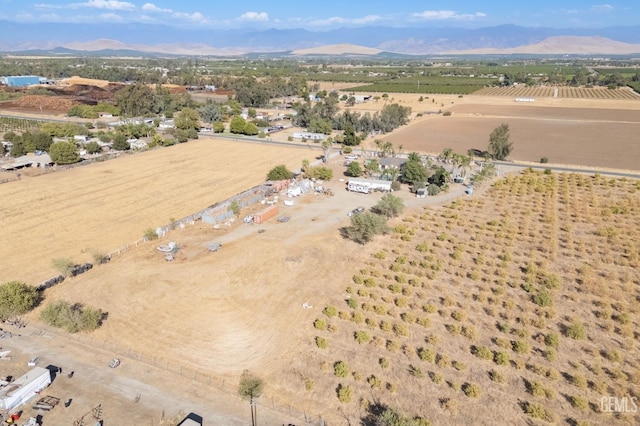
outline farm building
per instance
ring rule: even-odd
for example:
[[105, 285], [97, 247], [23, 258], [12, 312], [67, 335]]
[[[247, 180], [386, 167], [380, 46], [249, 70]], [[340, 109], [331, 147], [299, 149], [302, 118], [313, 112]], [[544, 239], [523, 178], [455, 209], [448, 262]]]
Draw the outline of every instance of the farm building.
[[11, 382], [4, 381], [0, 381], [0, 410], [11, 410], [25, 403], [51, 384], [51, 375], [49, 370], [41, 367], [35, 367], [24, 375]]
[[368, 193], [372, 191], [391, 191], [391, 181], [380, 180], [366, 179], [350, 179], [347, 184], [347, 190], [354, 192]]
[[323, 140], [325, 137], [325, 135], [321, 133], [305, 132], [294, 132], [292, 136], [295, 139], [317, 140]]
[[27, 167], [38, 167], [45, 168], [53, 165], [54, 164], [50, 157], [47, 153], [43, 153], [39, 155], [35, 155], [31, 154], [15, 158], [12, 163], [7, 163], [0, 165], [0, 170], [6, 171], [10, 171], [19, 169]]
[[37, 76], [8, 76], [2, 78], [2, 82], [6, 85], [12, 87], [21, 87], [40, 84], [42, 80], [47, 80]]

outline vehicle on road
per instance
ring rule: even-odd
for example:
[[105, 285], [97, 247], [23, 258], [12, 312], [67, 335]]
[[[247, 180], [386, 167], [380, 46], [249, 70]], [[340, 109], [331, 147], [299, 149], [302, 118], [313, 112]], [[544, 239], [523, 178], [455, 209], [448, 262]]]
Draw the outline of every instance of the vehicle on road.
[[363, 207], [357, 207], [357, 208], [348, 213], [347, 216], [351, 217], [352, 216], [359, 214], [365, 211], [365, 208]]

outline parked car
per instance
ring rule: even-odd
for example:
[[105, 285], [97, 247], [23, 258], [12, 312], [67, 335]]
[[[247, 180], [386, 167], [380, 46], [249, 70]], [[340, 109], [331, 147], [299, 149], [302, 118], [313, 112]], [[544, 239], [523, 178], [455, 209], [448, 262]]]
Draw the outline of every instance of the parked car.
[[277, 219], [277, 221], [280, 223], [285, 223], [289, 221], [290, 220], [290, 216], [282, 216]]
[[111, 368], [115, 368], [119, 366], [120, 364], [120, 359], [116, 358], [113, 358], [109, 363], [109, 367]]
[[251, 214], [246, 216], [245, 217], [243, 220], [244, 223], [252, 223], [254, 219], [254, 216]]
[[359, 214], [365, 211], [365, 208], [363, 207], [357, 207], [357, 208], [348, 213], [349, 218], [351, 216], [353, 216]]

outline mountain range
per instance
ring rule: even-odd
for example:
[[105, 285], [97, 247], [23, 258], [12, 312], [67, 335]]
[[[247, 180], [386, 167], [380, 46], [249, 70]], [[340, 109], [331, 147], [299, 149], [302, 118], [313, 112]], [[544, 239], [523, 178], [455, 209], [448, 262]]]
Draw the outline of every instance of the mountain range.
[[145, 52], [149, 54], [224, 56], [246, 55], [252, 53], [296, 52], [308, 55], [324, 54], [314, 50], [329, 45], [358, 46], [357, 51], [341, 54], [372, 55], [382, 52], [409, 55], [465, 54], [592, 54], [625, 55], [640, 53], [640, 26], [612, 27], [597, 29], [562, 29], [506, 25], [473, 29], [450, 27], [371, 27], [343, 28], [321, 32], [299, 29], [237, 30], [176, 29], [168, 26], [144, 24], [69, 24], [49, 23], [27, 24], [0, 20], [0, 52], [55, 51], [59, 53], [84, 52]]

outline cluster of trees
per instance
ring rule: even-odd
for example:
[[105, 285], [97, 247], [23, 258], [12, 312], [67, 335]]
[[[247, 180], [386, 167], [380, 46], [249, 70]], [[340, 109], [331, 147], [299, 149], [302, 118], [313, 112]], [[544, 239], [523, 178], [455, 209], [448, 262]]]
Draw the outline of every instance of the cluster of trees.
[[375, 235], [385, 234], [389, 232], [390, 228], [387, 223], [388, 219], [398, 216], [404, 210], [404, 204], [401, 198], [400, 198], [389, 193], [384, 195], [376, 205], [369, 211], [351, 216], [351, 225], [343, 229], [343, 234], [348, 238], [363, 245], [372, 240]]
[[186, 107], [193, 108], [198, 106], [188, 93], [171, 94], [167, 88], [162, 86], [158, 85], [153, 88], [141, 83], [129, 84], [115, 93], [116, 104], [120, 110], [121, 115], [128, 117], [133, 117], [157, 115], [164, 115], [171, 118], [177, 112]]
[[339, 101], [337, 93], [333, 92], [326, 96], [322, 93], [319, 101], [313, 105], [309, 102], [297, 102], [293, 107], [297, 114], [292, 118], [295, 125], [306, 128], [311, 132], [329, 134], [334, 130], [343, 130], [343, 135], [338, 141], [347, 146], [357, 146], [370, 132], [388, 133], [408, 122], [411, 111], [411, 107], [404, 107], [398, 104], [388, 104], [383, 106], [382, 110], [373, 114], [367, 112], [363, 114], [355, 111], [344, 110], [341, 114], [337, 114]]
[[53, 139], [51, 135], [41, 130], [42, 131], [32, 132], [27, 131], [19, 135], [13, 132], [8, 132], [4, 134], [4, 139], [12, 144], [10, 155], [14, 157], [19, 157], [28, 153], [32, 153], [38, 150], [41, 151], [48, 151], [53, 142]]
[[245, 107], [262, 107], [268, 105], [271, 99], [281, 97], [297, 96], [304, 97], [308, 96], [308, 86], [306, 78], [299, 74], [286, 79], [279, 76], [274, 76], [263, 78], [259, 81], [254, 77], [229, 78], [219, 81], [221, 87], [228, 87], [236, 91], [236, 100]]
[[106, 113], [111, 114], [115, 116], [120, 114], [119, 108], [113, 105], [103, 103], [99, 103], [95, 105], [75, 105], [70, 108], [67, 112], [67, 116], [74, 117], [79, 117], [89, 119], [94, 119], [99, 117], [100, 113]]
[[40, 295], [36, 288], [19, 281], [11, 281], [0, 285], [0, 321], [4, 321], [16, 316], [22, 315], [28, 312], [36, 306], [40, 300]]

